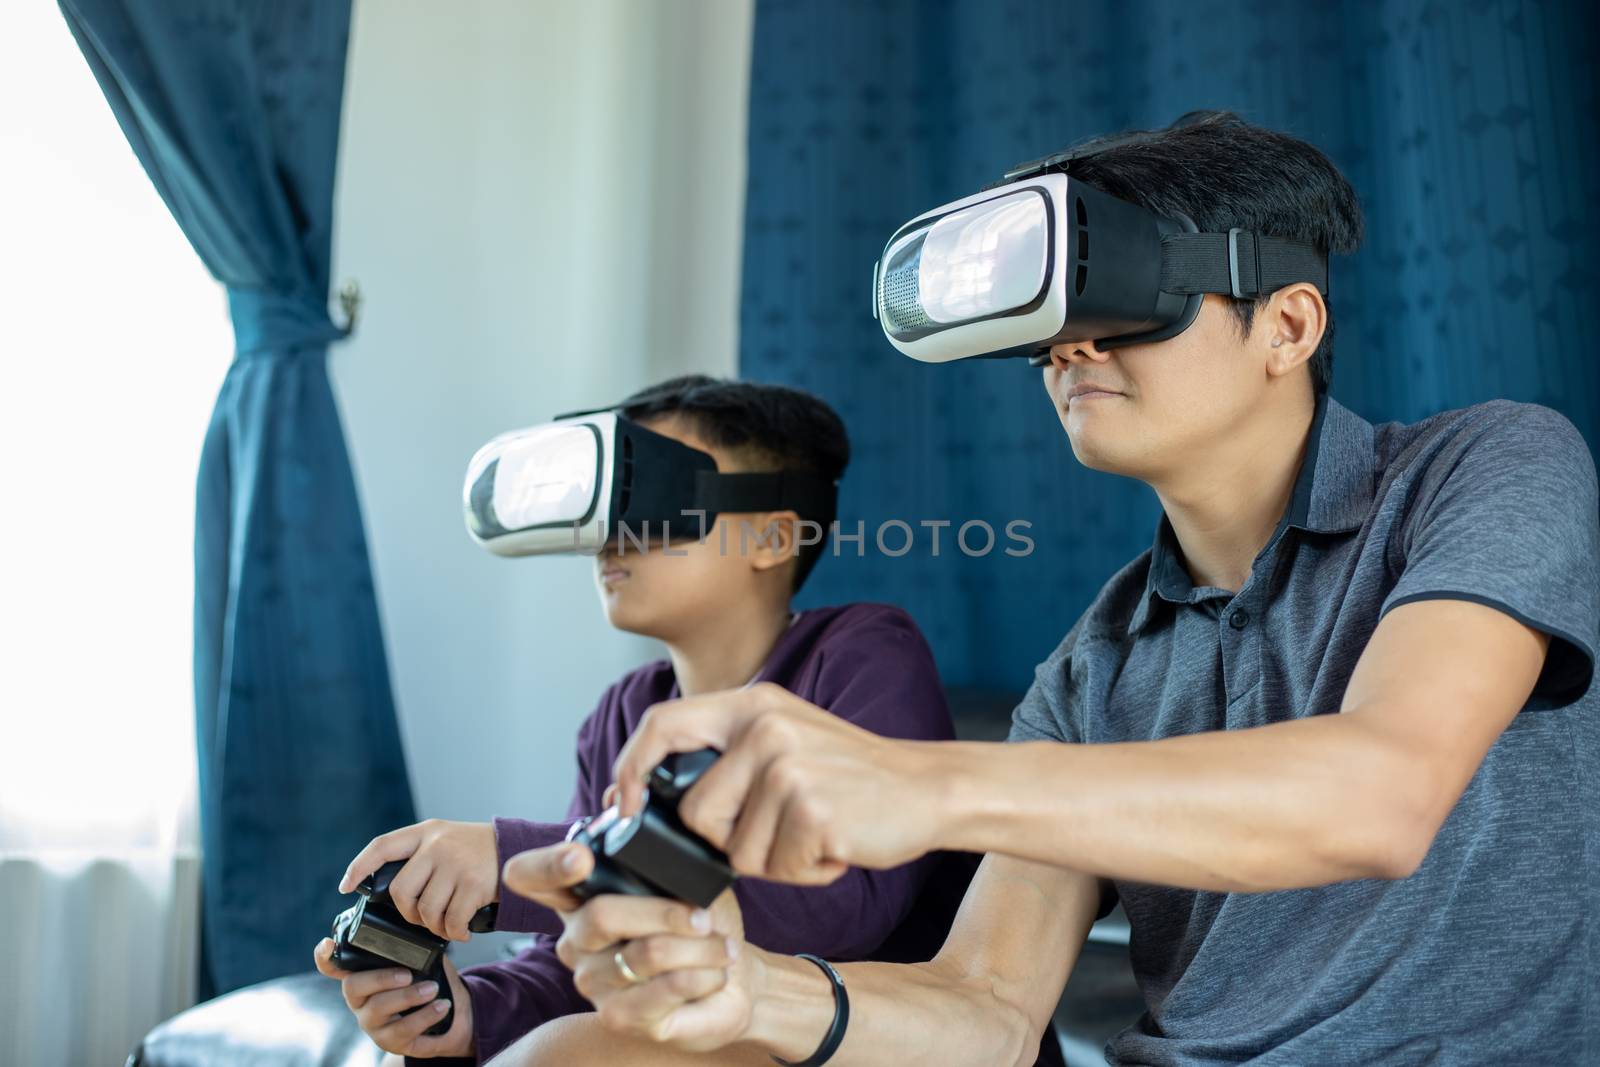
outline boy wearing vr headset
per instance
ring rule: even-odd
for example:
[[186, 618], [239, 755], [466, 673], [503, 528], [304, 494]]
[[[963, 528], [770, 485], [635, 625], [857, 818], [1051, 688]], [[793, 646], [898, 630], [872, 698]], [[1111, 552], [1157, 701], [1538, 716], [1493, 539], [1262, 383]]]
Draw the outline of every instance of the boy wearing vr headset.
[[[624, 812], [638, 808], [642, 773], [668, 752], [711, 744], [724, 752], [717, 768], [684, 796], [679, 811], [748, 874], [815, 886], [851, 865], [891, 865], [939, 847], [988, 853], [947, 942], [931, 963], [821, 965], [748, 947], [715, 984], [618, 976], [607, 952], [653, 938], [651, 916], [575, 905], [561, 863], [589, 864], [582, 850], [563, 845], [511, 860], [507, 883], [563, 911], [562, 950], [606, 1023], [631, 1039], [597, 1054], [573, 1043], [563, 1063], [1014, 1064], [1027, 1061], [1093, 921], [1120, 898], [1132, 924], [1131, 960], [1148, 1012], [1107, 1047], [1112, 1062], [1145, 1064], [1600, 1063], [1600, 879], [1600, 688], [1592, 684], [1600, 630], [1600, 522], [1593, 457], [1571, 422], [1545, 407], [1496, 401], [1406, 424], [1371, 425], [1327, 396], [1332, 329], [1323, 256], [1355, 249], [1362, 223], [1350, 185], [1315, 147], [1219, 113], [1097, 143], [1014, 171], [1002, 185], [914, 219], [891, 239], [877, 273], [877, 312], [891, 343], [932, 362], [1011, 350], [1038, 358], [1046, 391], [1081, 463], [1149, 483], [1165, 507], [1153, 546], [1115, 574], [1037, 674], [1004, 745], [911, 743], [871, 737], [771, 687], [691, 698], [657, 709], [625, 748], [615, 770]], [[718, 935], [738, 931], [738, 909], [726, 901], [713, 915]]]
[[[498, 873], [509, 855], [564, 840], [575, 821], [607, 809], [610, 764], [651, 705], [672, 698], [759, 683], [781, 686], [869, 732], [908, 739], [948, 740], [952, 726], [931, 654], [911, 617], [893, 607], [865, 603], [793, 613], [790, 599], [825, 551], [819, 535], [833, 521], [834, 491], [850, 457], [845, 427], [827, 404], [800, 390], [692, 376], [644, 390], [611, 410], [578, 415], [497, 439], [472, 462], [465, 492], [469, 529], [487, 548], [509, 555], [592, 550], [602, 606], [612, 626], [661, 639], [670, 657], [631, 672], [609, 688], [577, 734], [579, 781], [566, 819], [552, 823], [503, 818], [480, 824], [432, 820], [379, 836], [352, 860], [340, 889], [347, 891], [387, 861], [407, 861], [388, 887], [391, 900], [406, 919], [452, 940], [466, 940], [468, 921], [479, 908], [498, 899], [497, 929], [554, 934], [561, 924], [547, 908], [503, 890]], [[347, 1003], [375, 1042], [394, 1055], [482, 1062], [546, 1021], [590, 1010], [546, 936], [515, 959], [456, 971], [446, 962], [455, 1008], [448, 1032], [431, 1037], [423, 1032], [446, 1016], [435, 987], [398, 968], [344, 974], [330, 960], [333, 943], [325, 939], [314, 952], [319, 971], [342, 980]], [[824, 890], [745, 881], [735, 886], [753, 942], [779, 952], [813, 951], [838, 958], [921, 958], [935, 950], [959, 897], [912, 912], [934, 864], [922, 859], [884, 871], [853, 870]], [[729, 945], [717, 941], [712, 964], [724, 964]], [[685, 934], [701, 931], [685, 907]]]

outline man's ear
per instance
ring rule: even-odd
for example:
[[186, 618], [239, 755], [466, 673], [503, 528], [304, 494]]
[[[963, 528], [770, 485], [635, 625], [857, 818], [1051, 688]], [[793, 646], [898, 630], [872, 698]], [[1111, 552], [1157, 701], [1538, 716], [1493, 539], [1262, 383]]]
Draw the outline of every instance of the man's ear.
[[1288, 373], [1312, 358], [1327, 327], [1327, 305], [1314, 285], [1302, 282], [1293, 284], [1275, 292], [1271, 297], [1263, 319], [1267, 361], [1266, 369], [1269, 376], [1278, 377]]
[[757, 533], [750, 558], [751, 566], [758, 571], [766, 571], [780, 566], [796, 556], [798, 549], [798, 514], [792, 510], [782, 510], [752, 516]]

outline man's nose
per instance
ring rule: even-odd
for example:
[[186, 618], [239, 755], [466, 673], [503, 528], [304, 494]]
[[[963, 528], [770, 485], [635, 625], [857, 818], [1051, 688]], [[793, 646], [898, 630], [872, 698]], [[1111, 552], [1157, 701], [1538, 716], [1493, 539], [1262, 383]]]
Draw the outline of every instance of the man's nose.
[[1104, 363], [1109, 357], [1109, 352], [1098, 347], [1094, 340], [1066, 342], [1054, 345], [1050, 350], [1051, 363], [1056, 369], [1065, 371], [1071, 365], [1081, 363]]

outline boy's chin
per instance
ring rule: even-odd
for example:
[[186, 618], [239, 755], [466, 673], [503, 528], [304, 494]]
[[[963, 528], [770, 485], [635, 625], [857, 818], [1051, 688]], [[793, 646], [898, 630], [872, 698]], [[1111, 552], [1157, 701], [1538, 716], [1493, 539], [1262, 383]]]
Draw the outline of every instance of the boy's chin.
[[615, 591], [602, 590], [603, 608], [608, 624], [620, 631], [650, 637], [658, 637], [659, 623], [656, 612], [641, 609], [639, 605], [631, 603], [626, 595]]

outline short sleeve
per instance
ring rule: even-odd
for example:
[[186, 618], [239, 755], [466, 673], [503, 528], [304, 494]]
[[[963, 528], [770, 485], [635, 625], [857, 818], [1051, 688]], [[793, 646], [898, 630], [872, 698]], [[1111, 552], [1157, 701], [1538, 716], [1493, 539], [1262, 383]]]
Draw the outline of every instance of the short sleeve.
[[1433, 462], [1444, 472], [1437, 478], [1425, 478], [1411, 514], [1402, 525], [1402, 571], [1384, 602], [1379, 616], [1402, 604], [1429, 599], [1461, 599], [1490, 606], [1551, 637], [1546, 660], [1527, 707], [1558, 708], [1579, 699], [1590, 687], [1600, 631], [1600, 509], [1593, 458], [1583, 437], [1563, 415], [1542, 406], [1498, 402], [1484, 406], [1482, 427], [1465, 430], [1459, 444], [1443, 450]]
[[1077, 743], [1082, 740], [1081, 728], [1076, 719], [1076, 702], [1073, 685], [1072, 660], [1082, 624], [1081, 620], [1070, 631], [1050, 656], [1036, 667], [1034, 680], [1021, 702], [1014, 711], [1008, 742], [1023, 742], [1040, 740]]

